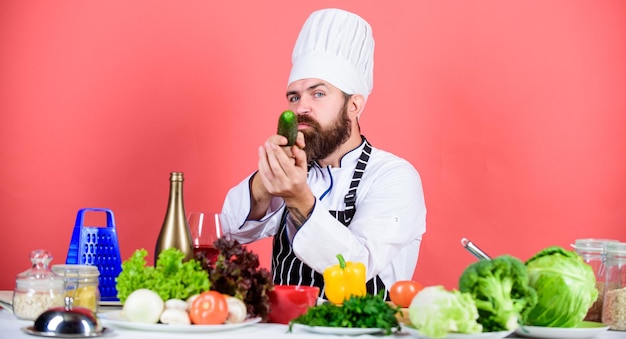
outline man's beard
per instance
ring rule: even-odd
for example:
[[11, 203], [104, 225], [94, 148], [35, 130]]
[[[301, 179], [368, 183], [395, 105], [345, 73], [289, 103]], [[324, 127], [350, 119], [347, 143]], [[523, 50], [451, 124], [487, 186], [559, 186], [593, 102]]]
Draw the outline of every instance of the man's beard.
[[333, 121], [329, 127], [323, 128], [314, 120], [305, 114], [298, 117], [298, 122], [308, 124], [309, 128], [303, 131], [306, 145], [304, 150], [306, 154], [308, 162], [313, 162], [327, 157], [335, 151], [350, 137], [351, 131], [351, 122], [348, 116], [347, 109], [347, 105], [344, 105], [337, 118]]

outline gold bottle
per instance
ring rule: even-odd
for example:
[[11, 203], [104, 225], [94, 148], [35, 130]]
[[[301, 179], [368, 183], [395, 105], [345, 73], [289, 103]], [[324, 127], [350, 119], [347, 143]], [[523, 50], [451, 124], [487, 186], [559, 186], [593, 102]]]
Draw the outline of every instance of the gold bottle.
[[188, 222], [186, 216], [183, 197], [183, 173], [179, 172], [170, 172], [170, 189], [168, 205], [164, 220], [157, 240], [154, 256], [155, 264], [160, 253], [165, 249], [173, 247], [179, 249], [185, 256], [184, 260], [186, 261], [193, 258], [193, 245]]

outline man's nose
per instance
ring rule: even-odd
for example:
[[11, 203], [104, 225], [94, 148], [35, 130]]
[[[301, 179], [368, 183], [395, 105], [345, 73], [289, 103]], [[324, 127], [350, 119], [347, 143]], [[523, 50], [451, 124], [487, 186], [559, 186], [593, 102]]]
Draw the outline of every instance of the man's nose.
[[293, 110], [298, 115], [307, 114], [311, 111], [311, 107], [309, 102], [308, 99], [302, 98], [299, 99], [297, 103]]

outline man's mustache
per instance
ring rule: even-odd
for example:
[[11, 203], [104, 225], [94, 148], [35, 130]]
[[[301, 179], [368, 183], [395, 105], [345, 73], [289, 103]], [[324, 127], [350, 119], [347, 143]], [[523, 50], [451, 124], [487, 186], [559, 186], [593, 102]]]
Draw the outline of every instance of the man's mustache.
[[319, 128], [319, 123], [307, 115], [299, 115], [298, 118], [298, 123], [303, 123], [308, 125], [317, 129]]

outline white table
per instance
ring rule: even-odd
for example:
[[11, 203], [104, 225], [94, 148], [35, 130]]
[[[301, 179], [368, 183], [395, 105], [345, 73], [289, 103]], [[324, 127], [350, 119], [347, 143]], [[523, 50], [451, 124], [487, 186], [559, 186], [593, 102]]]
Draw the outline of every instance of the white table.
[[[369, 339], [373, 338], [406, 339], [416, 338], [408, 333], [398, 333], [390, 336], [374, 335], [344, 336], [336, 335], [311, 333], [301, 329], [296, 329], [288, 333], [288, 326], [280, 324], [259, 323], [240, 328], [224, 331], [205, 333], [180, 333], [141, 331], [110, 326], [103, 320], [105, 326], [112, 329], [112, 333], [102, 338], [128, 339], [141, 338], [170, 338], [174, 339], [185, 338], [207, 338], [216, 339], [249, 338], [294, 339], [307, 338], [312, 339], [331, 338], [348, 338]], [[24, 327], [32, 326], [33, 321], [26, 321], [17, 319], [13, 314], [6, 310], [0, 309], [0, 339], [37, 338], [24, 332], [20, 329]], [[614, 331], [607, 331], [596, 336], [592, 339], [621, 339], [626, 338], [626, 332]], [[5, 300], [11, 295], [11, 291], [0, 291], [0, 299]], [[116, 310], [113, 308], [105, 308], [102, 313]], [[508, 338], [523, 338], [511, 334]]]
[[[296, 330], [287, 334], [288, 326], [280, 324], [259, 323], [253, 325], [226, 331], [213, 332], [207, 333], [182, 333], [160, 332], [149, 332], [126, 329], [115, 327], [109, 327], [114, 331], [109, 335], [102, 338], [126, 339], [145, 338], [170, 338], [174, 339], [187, 338], [202, 338], [221, 339], [244, 338], [268, 338], [277, 339], [284, 338], [288, 339], [313, 338], [350, 338], [345, 336], [325, 335], [311, 333], [301, 330]], [[18, 320], [14, 315], [6, 311], [0, 311], [0, 338], [14, 339], [23, 338], [37, 338], [21, 331], [22, 327], [32, 326], [33, 322], [29, 321]], [[387, 338], [399, 338], [410, 339], [414, 337], [407, 334], [398, 334]], [[375, 338], [381, 338], [380, 336], [362, 335], [358, 339]], [[104, 323], [107, 326], [106, 320]]]

